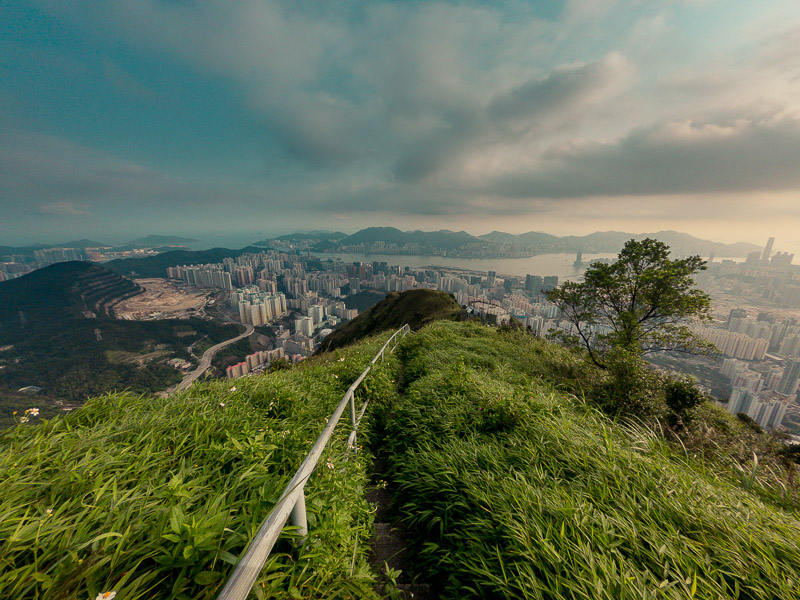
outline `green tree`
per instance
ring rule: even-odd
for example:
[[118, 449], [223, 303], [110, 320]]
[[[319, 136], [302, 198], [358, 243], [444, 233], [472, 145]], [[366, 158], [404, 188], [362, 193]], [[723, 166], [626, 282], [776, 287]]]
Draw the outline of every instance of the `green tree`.
[[659, 241], [648, 238], [641, 241], [631, 240], [626, 243], [613, 264], [593, 264], [586, 270], [582, 283], [568, 282], [547, 294], [549, 300], [558, 306], [577, 334], [572, 336], [574, 342], [585, 347], [592, 362], [603, 369], [627, 369], [645, 354], [658, 351], [704, 353], [714, 347], [695, 335], [686, 324], [690, 319], [709, 319], [710, 304], [708, 295], [694, 287], [693, 274], [705, 269], [705, 262], [698, 256], [672, 260], [669, 256], [669, 246]]

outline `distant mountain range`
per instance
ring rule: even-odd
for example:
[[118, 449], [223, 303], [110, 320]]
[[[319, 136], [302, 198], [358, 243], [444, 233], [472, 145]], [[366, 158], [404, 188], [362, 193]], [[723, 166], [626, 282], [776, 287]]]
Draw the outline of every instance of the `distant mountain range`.
[[519, 247], [533, 247], [552, 252], [566, 252], [609, 253], [618, 252], [627, 240], [633, 239], [640, 240], [650, 237], [668, 244], [674, 254], [698, 254], [702, 256], [713, 254], [717, 256], [744, 257], [750, 252], [763, 249], [752, 243], [740, 242], [728, 244], [701, 239], [689, 234], [668, 230], [651, 233], [635, 234], [617, 231], [597, 232], [583, 236], [569, 236], [559, 237], [540, 232], [532, 232], [516, 235], [496, 231], [482, 236], [481, 239], [504, 246]]
[[370, 253], [409, 254], [446, 254], [450, 256], [495, 258], [529, 256], [538, 254], [562, 252], [617, 253], [629, 239], [656, 238], [666, 243], [676, 255], [698, 254], [704, 256], [744, 257], [750, 252], [761, 250], [761, 246], [744, 242], [728, 244], [698, 238], [689, 234], [668, 230], [652, 233], [636, 234], [617, 231], [596, 232], [583, 236], [559, 236], [533, 231], [517, 235], [498, 231], [476, 237], [464, 231], [405, 231], [392, 227], [368, 227], [350, 235], [337, 231], [314, 230], [297, 232], [258, 242], [239, 250], [216, 248], [201, 251], [173, 250], [174, 246], [187, 246], [198, 241], [192, 238], [164, 235], [150, 235], [116, 246], [87, 239], [48, 245], [40, 244], [23, 247], [0, 246], [0, 255], [20, 254], [33, 256], [34, 250], [55, 247], [85, 248], [90, 247], [112, 247], [116, 250], [150, 247], [162, 251], [159, 256], [143, 259], [121, 259], [105, 263], [107, 267], [121, 274], [139, 276], [163, 276], [163, 269], [169, 266], [210, 262], [219, 262], [222, 258], [270, 247], [284, 247], [289, 244], [299, 249], [308, 249], [319, 252], [363, 250]]
[[120, 244], [111, 244], [90, 239], [73, 240], [55, 244], [33, 244], [25, 246], [0, 246], [0, 255], [9, 255], [13, 254], [24, 255], [33, 255], [35, 250], [54, 248], [72, 248], [84, 250], [88, 248], [111, 248], [120, 251], [142, 248], [154, 248], [158, 249], [173, 246], [188, 246], [199, 241], [195, 239], [169, 235], [150, 235]]
[[[477, 237], [463, 231], [443, 230], [428, 232], [418, 230], [405, 232], [393, 227], [369, 227], [347, 236], [339, 232], [292, 234], [277, 239], [281, 241], [308, 242], [317, 242], [311, 249], [318, 251], [347, 251], [362, 245], [367, 252], [380, 253], [381, 248], [391, 246], [400, 253], [448, 252], [452, 255], [494, 257], [528, 255], [556, 252], [615, 253], [630, 239], [640, 240], [649, 237], [663, 241], [678, 255], [691, 254], [742, 257], [762, 247], [743, 242], [728, 244], [701, 239], [688, 234], [669, 230], [653, 233], [637, 234], [615, 231], [597, 232], [584, 236], [566, 236], [562, 237], [540, 232], [530, 232], [517, 235], [497, 231]], [[269, 245], [269, 240], [258, 244]]]

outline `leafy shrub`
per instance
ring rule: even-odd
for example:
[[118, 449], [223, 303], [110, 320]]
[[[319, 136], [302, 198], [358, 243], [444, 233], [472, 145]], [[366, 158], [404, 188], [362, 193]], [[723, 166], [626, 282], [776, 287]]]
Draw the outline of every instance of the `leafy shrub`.
[[677, 379], [667, 382], [664, 388], [665, 400], [668, 407], [679, 417], [685, 422], [691, 419], [691, 411], [701, 404], [705, 398], [690, 379]]

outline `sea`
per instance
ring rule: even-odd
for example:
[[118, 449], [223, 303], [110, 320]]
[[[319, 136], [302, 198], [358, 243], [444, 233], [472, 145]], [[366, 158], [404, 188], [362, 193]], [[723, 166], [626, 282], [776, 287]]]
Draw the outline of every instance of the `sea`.
[[616, 259], [617, 253], [582, 254], [582, 267], [575, 267], [576, 253], [562, 253], [544, 254], [522, 258], [463, 258], [423, 255], [392, 255], [332, 252], [312, 254], [321, 260], [332, 259], [339, 259], [345, 262], [368, 262], [377, 261], [414, 269], [429, 267], [445, 267], [462, 269], [485, 273], [490, 270], [494, 271], [500, 276], [506, 275], [524, 277], [528, 274], [543, 276], [558, 276], [560, 281], [578, 281], [592, 259]]

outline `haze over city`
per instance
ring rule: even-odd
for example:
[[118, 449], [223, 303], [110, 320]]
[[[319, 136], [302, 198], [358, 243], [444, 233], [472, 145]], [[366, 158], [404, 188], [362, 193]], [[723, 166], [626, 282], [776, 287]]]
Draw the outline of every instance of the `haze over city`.
[[675, 229], [716, 241], [762, 243], [776, 235], [778, 249], [799, 251], [800, 125], [800, 4], [790, 0], [626, 3], [611, 1], [468, 3], [166, 2], [131, 0], [122, 2], [13, 2], [4, 6], [0, 27], [0, 210], [3, 215], [3, 243], [59, 242], [78, 237], [125, 239], [154, 232], [193, 235], [276, 233], [318, 227], [352, 232], [367, 225], [390, 225], [405, 229], [465, 229], [471, 233], [541, 231], [561, 235], [613, 229], [635, 232]]

